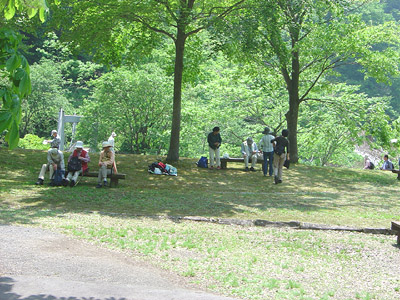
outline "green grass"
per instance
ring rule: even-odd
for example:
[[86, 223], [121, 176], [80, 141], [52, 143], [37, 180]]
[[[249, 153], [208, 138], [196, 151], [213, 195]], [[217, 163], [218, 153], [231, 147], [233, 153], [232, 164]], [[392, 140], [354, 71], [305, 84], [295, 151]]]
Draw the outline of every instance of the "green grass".
[[[1, 173], [0, 191], [3, 198], [2, 205], [5, 210], [12, 208], [9, 212], [10, 221], [16, 218], [33, 223], [36, 215], [57, 210], [72, 212], [93, 211], [131, 215], [195, 216], [248, 219], [264, 219], [272, 221], [300, 221], [334, 225], [343, 225], [365, 227], [388, 227], [391, 220], [400, 220], [400, 203], [397, 199], [400, 184], [394, 174], [388, 172], [344, 169], [336, 168], [320, 168], [297, 165], [284, 172], [284, 184], [274, 185], [271, 178], [262, 176], [261, 172], [251, 173], [242, 172], [240, 164], [230, 164], [228, 170], [214, 171], [197, 168], [193, 159], [184, 159], [175, 165], [178, 169], [178, 177], [157, 176], [147, 174], [147, 165], [158, 158], [139, 155], [117, 155], [119, 171], [127, 174], [127, 180], [121, 180], [119, 189], [95, 189], [96, 178], [84, 178], [76, 188], [52, 188], [47, 186], [39, 187], [32, 185], [36, 180], [41, 163], [45, 161], [45, 152], [39, 151], [17, 150], [12, 152], [0, 149]], [[92, 154], [91, 170], [96, 170], [97, 155]], [[3, 213], [2, 218], [7, 218], [7, 214]]]
[[[158, 216], [198, 216], [219, 218], [262, 219], [273, 221], [300, 221], [332, 225], [363, 227], [389, 227], [392, 220], [400, 220], [399, 183], [394, 174], [386, 172], [332, 168], [316, 168], [296, 164], [284, 172], [284, 184], [274, 185], [271, 178], [262, 176], [261, 172], [243, 173], [241, 164], [230, 164], [227, 170], [213, 171], [196, 168], [194, 159], [184, 159], [175, 165], [178, 169], [178, 177], [148, 175], [147, 166], [158, 158], [139, 155], [117, 155], [118, 170], [128, 176], [117, 189], [95, 189], [96, 178], [83, 178], [76, 188], [34, 186], [41, 165], [45, 160], [45, 152], [22, 150], [9, 151], [0, 148], [0, 223], [39, 226], [72, 235], [150, 262], [182, 276], [182, 280], [224, 294], [248, 299], [400, 299], [400, 276], [397, 267], [400, 263], [400, 250], [394, 246], [396, 237], [344, 232], [314, 231], [302, 231], [286, 228], [240, 227], [165, 219]], [[92, 154], [91, 171], [96, 170], [97, 155]]]

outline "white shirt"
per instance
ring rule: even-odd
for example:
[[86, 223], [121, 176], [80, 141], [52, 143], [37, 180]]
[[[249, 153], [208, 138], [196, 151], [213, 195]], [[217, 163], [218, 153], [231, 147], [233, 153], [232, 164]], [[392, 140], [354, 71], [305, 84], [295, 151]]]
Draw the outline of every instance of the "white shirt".
[[259, 145], [261, 150], [264, 152], [273, 152], [273, 144], [271, 142], [275, 137], [269, 134], [265, 134], [260, 141]]

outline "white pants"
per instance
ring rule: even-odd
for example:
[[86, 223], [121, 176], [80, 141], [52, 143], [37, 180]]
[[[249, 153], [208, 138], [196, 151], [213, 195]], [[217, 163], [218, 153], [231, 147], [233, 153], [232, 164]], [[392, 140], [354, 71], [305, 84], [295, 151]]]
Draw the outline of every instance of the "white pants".
[[71, 179], [76, 183], [80, 174], [82, 174], [82, 170], [78, 170], [80, 171], [70, 172], [68, 172], [67, 178], [66, 178], [69, 182]]
[[215, 155], [216, 164], [219, 168], [221, 166], [220, 159], [220, 148], [214, 149], [213, 150], [210, 146], [209, 148], [210, 166], [213, 167], [214, 165], [214, 157]]
[[52, 164], [43, 164], [38, 178], [44, 180], [44, 177], [46, 172], [49, 171], [49, 178], [51, 181], [54, 171], [54, 169]]
[[112, 170], [107, 168], [107, 166], [104, 166], [104, 165], [100, 167], [98, 175], [98, 183], [100, 184], [103, 182], [101, 181], [106, 181], [107, 179], [107, 175], [112, 173], [111, 172]]
[[[257, 161], [257, 154], [253, 154], [251, 157], [251, 166], [253, 169], [256, 165]], [[246, 155], [244, 155], [244, 159], [245, 167], [247, 168], [249, 163], [249, 159], [250, 155], [248, 154]]]

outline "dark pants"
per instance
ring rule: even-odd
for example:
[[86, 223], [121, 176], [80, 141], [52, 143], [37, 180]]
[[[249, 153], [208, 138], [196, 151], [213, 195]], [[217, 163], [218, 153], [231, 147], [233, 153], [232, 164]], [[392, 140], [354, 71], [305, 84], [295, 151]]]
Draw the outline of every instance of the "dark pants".
[[263, 172], [264, 170], [264, 175], [267, 175], [268, 171], [268, 165], [269, 167], [269, 175], [272, 176], [273, 172], [273, 153], [275, 152], [271, 151], [273, 152], [263, 152], [264, 165]]

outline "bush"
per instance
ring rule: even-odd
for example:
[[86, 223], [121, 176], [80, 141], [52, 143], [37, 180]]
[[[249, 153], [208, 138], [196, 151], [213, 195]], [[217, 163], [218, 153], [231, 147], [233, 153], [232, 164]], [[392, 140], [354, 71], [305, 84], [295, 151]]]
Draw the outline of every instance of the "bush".
[[26, 134], [24, 138], [20, 139], [19, 142], [18, 146], [19, 148], [28, 149], [42, 150], [46, 150], [50, 147], [49, 146], [48, 144], [43, 144], [43, 138], [41, 138], [35, 135], [31, 134]]

